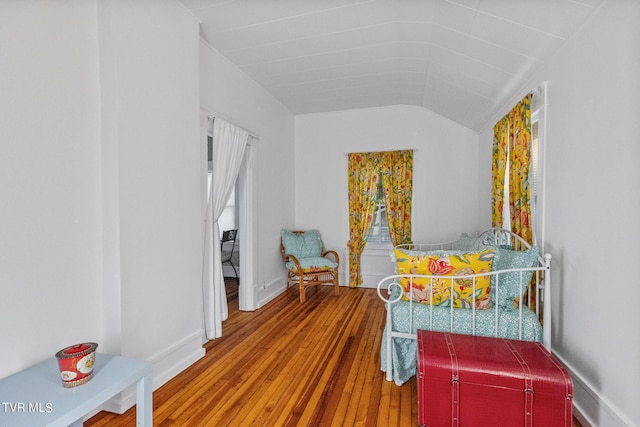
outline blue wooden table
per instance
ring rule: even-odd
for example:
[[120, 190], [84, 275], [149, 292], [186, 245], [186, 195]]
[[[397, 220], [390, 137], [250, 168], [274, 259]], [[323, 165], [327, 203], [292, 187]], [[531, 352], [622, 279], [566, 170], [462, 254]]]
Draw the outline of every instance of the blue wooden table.
[[71, 388], [65, 388], [62, 383], [56, 358], [52, 358], [15, 374], [0, 380], [0, 427], [72, 426], [82, 426], [84, 416], [97, 408], [111, 398], [131, 385], [136, 384], [136, 411], [138, 427], [152, 427], [152, 367], [150, 362], [118, 356], [97, 353], [92, 378], [87, 383]]

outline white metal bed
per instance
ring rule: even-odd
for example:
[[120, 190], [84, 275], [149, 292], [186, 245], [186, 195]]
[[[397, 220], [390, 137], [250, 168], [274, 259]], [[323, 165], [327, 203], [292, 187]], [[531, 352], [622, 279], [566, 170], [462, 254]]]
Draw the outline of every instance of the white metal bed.
[[[551, 274], [551, 254], [535, 255], [534, 265], [489, 271], [476, 274], [456, 275], [396, 274], [382, 278], [377, 287], [378, 295], [385, 304], [387, 309], [385, 330], [381, 347], [381, 367], [389, 381], [394, 380], [399, 386], [415, 374], [417, 329], [424, 329], [534, 341], [542, 341], [546, 348], [550, 348], [551, 328], [550, 292]], [[495, 304], [489, 309], [464, 308], [444, 307], [414, 301], [415, 283], [431, 283], [435, 280], [446, 280], [451, 287], [452, 296], [455, 281], [462, 279], [473, 282], [475, 296], [476, 281], [485, 276], [491, 280], [494, 297], [498, 298], [501, 287], [499, 282], [508, 276], [519, 277], [519, 285], [527, 289], [527, 298], [517, 298], [517, 307], [503, 307]], [[459, 240], [444, 243], [400, 245], [396, 247], [413, 256], [427, 256], [435, 251], [439, 253], [453, 253], [494, 248], [501, 251], [522, 252], [532, 250], [531, 245], [509, 230], [491, 228], [472, 238], [463, 234]], [[433, 286], [431, 286], [431, 302], [433, 302]]]

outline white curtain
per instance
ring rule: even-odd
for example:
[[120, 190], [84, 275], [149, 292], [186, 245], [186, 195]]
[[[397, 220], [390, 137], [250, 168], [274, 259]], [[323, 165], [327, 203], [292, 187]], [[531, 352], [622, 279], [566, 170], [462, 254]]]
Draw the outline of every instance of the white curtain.
[[242, 161], [249, 136], [248, 132], [216, 117], [213, 124], [212, 159], [213, 165], [212, 180], [209, 194], [206, 218], [203, 272], [204, 318], [207, 339], [213, 339], [222, 336], [222, 321], [227, 319], [228, 311], [223, 272], [221, 261], [220, 235], [218, 220], [233, 189]]

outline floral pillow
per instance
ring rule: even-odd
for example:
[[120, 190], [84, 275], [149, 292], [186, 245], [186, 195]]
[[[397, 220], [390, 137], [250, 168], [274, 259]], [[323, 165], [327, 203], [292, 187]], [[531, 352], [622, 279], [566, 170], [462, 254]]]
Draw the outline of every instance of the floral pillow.
[[[491, 271], [495, 250], [489, 249], [472, 253], [468, 253], [457, 251], [436, 251], [423, 255], [413, 255], [396, 248], [395, 253], [397, 274], [408, 274], [442, 276], [442, 278], [401, 278], [400, 283], [404, 291], [404, 299], [412, 298], [416, 302], [438, 306], [452, 306], [458, 308], [474, 308], [474, 295], [473, 278], [449, 279], [444, 277], [450, 276], [469, 275], [483, 273], [487, 273]], [[475, 277], [475, 309], [485, 309], [491, 307], [490, 290], [490, 276], [485, 276]], [[411, 292], [411, 283], [413, 283], [413, 291]]]

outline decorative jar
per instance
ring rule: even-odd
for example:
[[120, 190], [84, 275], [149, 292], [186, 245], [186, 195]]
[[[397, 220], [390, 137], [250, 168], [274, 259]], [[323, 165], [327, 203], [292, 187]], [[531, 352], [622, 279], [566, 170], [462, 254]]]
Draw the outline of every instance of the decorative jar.
[[95, 361], [95, 351], [99, 344], [89, 342], [74, 345], [64, 348], [56, 353], [61, 376], [64, 387], [75, 387], [85, 383], [91, 379], [92, 374]]

